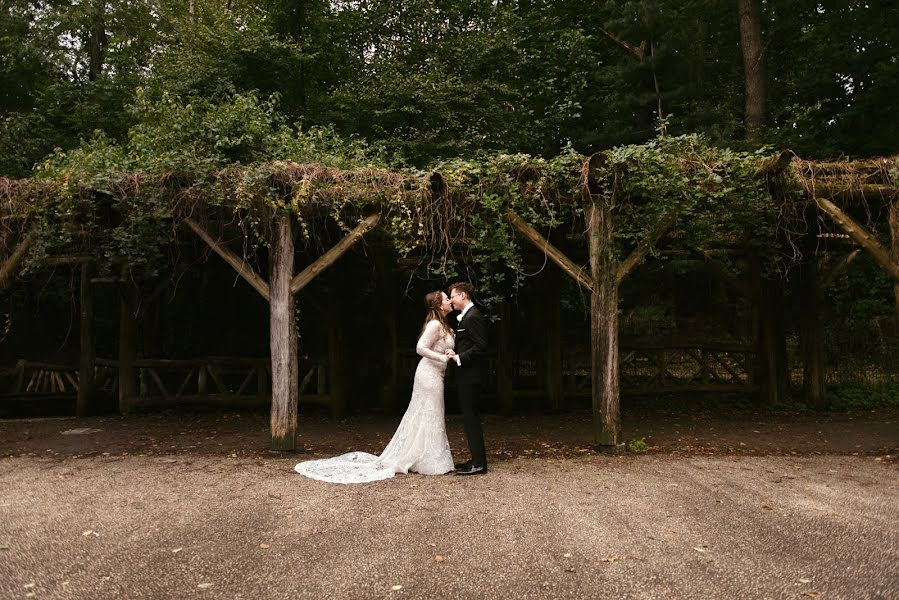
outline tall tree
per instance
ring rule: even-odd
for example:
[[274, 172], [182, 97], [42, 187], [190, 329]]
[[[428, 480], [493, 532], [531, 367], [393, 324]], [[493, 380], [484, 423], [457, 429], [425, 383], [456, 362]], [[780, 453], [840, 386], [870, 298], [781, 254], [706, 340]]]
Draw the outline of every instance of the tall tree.
[[737, 0], [738, 6], [745, 87], [745, 125], [747, 141], [755, 145], [762, 141], [765, 124], [766, 91], [764, 61], [764, 47], [762, 35], [760, 0]]

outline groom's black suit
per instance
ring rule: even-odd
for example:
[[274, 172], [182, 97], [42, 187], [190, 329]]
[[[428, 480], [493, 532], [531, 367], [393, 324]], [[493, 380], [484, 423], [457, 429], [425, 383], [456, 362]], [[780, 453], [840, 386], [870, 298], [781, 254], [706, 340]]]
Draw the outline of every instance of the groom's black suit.
[[472, 306], [456, 326], [455, 351], [459, 357], [461, 365], [455, 367], [455, 380], [457, 385], [459, 402], [463, 415], [465, 432], [471, 454], [472, 464], [477, 467], [486, 467], [486, 453], [479, 411], [479, 403], [487, 343], [487, 323], [485, 318], [476, 307]]

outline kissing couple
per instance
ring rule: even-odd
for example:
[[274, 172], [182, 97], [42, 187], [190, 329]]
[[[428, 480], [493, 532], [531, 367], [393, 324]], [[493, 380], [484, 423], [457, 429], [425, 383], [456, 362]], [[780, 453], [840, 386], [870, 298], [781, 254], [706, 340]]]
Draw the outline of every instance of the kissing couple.
[[[379, 456], [358, 451], [331, 458], [301, 462], [293, 468], [300, 474], [313, 479], [335, 483], [362, 483], [391, 478], [398, 473], [414, 472], [426, 475], [439, 475], [455, 471], [457, 475], [474, 475], [487, 473], [486, 453], [478, 407], [487, 340], [487, 324], [485, 318], [472, 302], [474, 288], [469, 282], [461, 282], [450, 285], [448, 295], [442, 291], [432, 291], [425, 296], [426, 317], [415, 350], [421, 357], [415, 373], [412, 395], [407, 409], [393, 437]], [[459, 403], [463, 414], [465, 431], [471, 458], [465, 463], [454, 465], [446, 432], [444, 398], [444, 382], [446, 371], [450, 365], [455, 369]], [[459, 312], [452, 326], [446, 317], [453, 311]]]

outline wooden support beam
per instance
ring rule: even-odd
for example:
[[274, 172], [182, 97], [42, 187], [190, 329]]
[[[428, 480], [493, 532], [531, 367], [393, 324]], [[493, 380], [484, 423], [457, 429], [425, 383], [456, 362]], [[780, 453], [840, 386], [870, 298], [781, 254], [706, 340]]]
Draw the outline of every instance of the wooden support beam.
[[332, 416], [335, 420], [343, 415], [347, 403], [348, 389], [346, 378], [346, 351], [344, 299], [344, 286], [346, 282], [341, 278], [338, 270], [334, 269], [328, 273], [329, 285], [329, 294], [327, 315], [328, 345], [328, 391]]
[[290, 283], [290, 293], [296, 294], [313, 280], [318, 275], [330, 266], [342, 255], [361, 239], [364, 234], [376, 226], [381, 218], [381, 214], [373, 214], [363, 220], [344, 238], [301, 272], [294, 277]]
[[881, 244], [876, 237], [830, 201], [825, 198], [815, 197], [815, 201], [819, 208], [824, 212], [844, 231], [857, 243], [863, 248], [872, 254], [877, 261], [893, 279], [899, 282], [899, 264]]
[[538, 306], [538, 329], [545, 338], [542, 343], [537, 366], [541, 375], [541, 381], [546, 392], [549, 408], [556, 410], [561, 407], [563, 398], [560, 296], [561, 289], [558, 271], [554, 270], [546, 270], [539, 279], [541, 295]]
[[501, 412], [505, 415], [510, 415], [514, 405], [513, 376], [514, 362], [513, 350], [514, 342], [512, 338], [512, 313], [510, 301], [506, 299], [500, 304], [499, 335], [496, 371], [497, 375], [497, 390]]
[[779, 153], [767, 159], [761, 163], [756, 171], [756, 176], [761, 177], [766, 177], [775, 175], [785, 170], [790, 164], [794, 155], [792, 151], [787, 150]]
[[618, 266], [616, 277], [616, 281], [618, 285], [641, 263], [645, 260], [652, 248], [663, 235], [673, 226], [676, 221], [676, 215], [669, 215], [662, 219], [661, 223], [648, 234], [644, 239], [640, 241], [636, 247]]
[[133, 285], [127, 284], [122, 287], [122, 293], [120, 311], [120, 322], [118, 364], [119, 375], [118, 379], [119, 409], [121, 413], [129, 413], [137, 396], [137, 384], [135, 368], [134, 364], [137, 358], [138, 326], [137, 313], [137, 292]]
[[76, 415], [80, 417], [90, 413], [95, 387], [95, 351], [93, 337], [93, 319], [94, 309], [92, 285], [93, 262], [85, 262], [81, 268], [80, 297], [80, 341], [79, 382], [76, 406]]
[[[891, 256], [893, 263], [899, 265], [899, 199], [890, 205], [888, 219], [891, 237]], [[894, 283], [894, 291], [896, 315], [896, 329], [899, 330], [899, 278]]]
[[867, 184], [845, 185], [816, 182], [812, 185], [805, 185], [806, 191], [816, 199], [827, 199], [838, 202], [864, 200], [870, 202], [881, 200], [888, 203], [899, 197], [899, 190], [896, 186], [883, 184]]
[[0, 286], [2, 286], [25, 257], [29, 249], [35, 238], [34, 233], [28, 233], [19, 243], [9, 257], [0, 268]]
[[509, 210], [506, 217], [516, 230], [523, 235], [564, 271], [588, 291], [592, 291], [593, 283], [588, 274], [554, 246], [532, 227], [526, 223], [513, 211]]
[[271, 257], [270, 344], [272, 379], [271, 415], [270, 420], [272, 449], [282, 451], [293, 451], [296, 447], [296, 440], [299, 374], [295, 319], [295, 308], [294, 297], [290, 290], [290, 279], [293, 273], [294, 249], [291, 215], [279, 213], [276, 218], [276, 232], [273, 240]]
[[591, 330], [592, 394], [595, 443], [599, 446], [615, 446], [619, 443], [621, 431], [620, 414], [620, 386], [618, 334], [618, 278], [619, 267], [614, 259], [612, 214], [609, 205], [602, 197], [594, 197], [587, 209], [591, 274], [595, 284], [591, 297]]
[[848, 267], [862, 252], [862, 248], [857, 248], [841, 257], [821, 278], [819, 289], [822, 292], [836, 281], [837, 278], [844, 274]]
[[244, 261], [238, 257], [230, 250], [215, 240], [198, 224], [188, 217], [183, 220], [203, 241], [237, 271], [238, 274], [242, 277], [268, 301], [271, 300], [270, 292], [268, 283], [260, 276]]
[[806, 405], [818, 409], [824, 409], [826, 404], [824, 345], [824, 333], [820, 310], [820, 300], [818, 258], [815, 249], [819, 227], [819, 222], [811, 205], [806, 211], [805, 220], [810, 226], [809, 234], [803, 240], [803, 259], [799, 266], [798, 278], [800, 313], [799, 317], [800, 341], [800, 348], [803, 364], [803, 394]]
[[56, 256], [47, 258], [44, 264], [52, 266], [79, 265], [93, 260], [92, 256], [74, 255], [68, 255], [66, 256]]
[[745, 282], [730, 271], [721, 261], [716, 258], [708, 251], [702, 251], [701, 253], [710, 273], [730, 287], [735, 292], [742, 297], [751, 300], [752, 293], [749, 287]]
[[384, 335], [379, 335], [381, 347], [381, 377], [379, 393], [379, 404], [385, 414], [393, 414], [397, 411], [398, 350], [397, 313], [396, 308], [398, 293], [395, 272], [395, 265], [392, 254], [385, 247], [376, 247], [374, 259], [377, 276], [376, 292], [381, 312], [380, 325]]

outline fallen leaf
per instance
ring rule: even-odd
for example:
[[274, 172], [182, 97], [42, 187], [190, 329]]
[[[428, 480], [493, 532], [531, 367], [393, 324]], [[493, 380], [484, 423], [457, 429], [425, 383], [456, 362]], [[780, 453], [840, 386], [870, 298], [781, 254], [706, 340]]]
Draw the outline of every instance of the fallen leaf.
[[771, 506], [765, 505], [764, 505], [761, 507], [765, 510], [772, 511], [774, 510]]
[[803, 596], [812, 597], [816, 597], [820, 595], [820, 593], [816, 591], [806, 591], [802, 593]]
[[390, 589], [390, 591], [398, 591], [402, 589], [404, 587], [401, 585], [393, 585]]
[[440, 555], [436, 555], [434, 559], [436, 563], [437, 562], [444, 562], [445, 559], [444, 556]]

